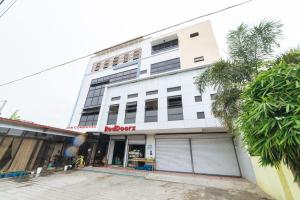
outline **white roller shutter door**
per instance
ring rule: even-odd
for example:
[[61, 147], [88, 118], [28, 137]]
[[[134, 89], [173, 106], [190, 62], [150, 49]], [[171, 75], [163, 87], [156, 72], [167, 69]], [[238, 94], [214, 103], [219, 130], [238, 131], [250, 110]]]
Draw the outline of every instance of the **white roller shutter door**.
[[192, 172], [191, 156], [189, 139], [156, 139], [156, 169], [159, 170], [167, 171], [186, 172]]
[[221, 175], [240, 176], [240, 173], [236, 156], [232, 140], [231, 138], [205, 138], [201, 139], [191, 139], [192, 150], [194, 169], [194, 173], [210, 174]]

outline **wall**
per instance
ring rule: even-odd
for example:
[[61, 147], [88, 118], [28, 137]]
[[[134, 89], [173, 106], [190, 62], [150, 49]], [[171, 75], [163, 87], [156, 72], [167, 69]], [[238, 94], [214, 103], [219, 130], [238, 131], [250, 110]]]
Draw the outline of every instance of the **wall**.
[[[213, 32], [211, 25], [209, 21], [205, 21], [205, 22], [194, 25], [177, 31], [177, 33], [179, 40], [179, 45], [181, 61], [182, 68], [189, 68], [205, 64], [209, 64], [215, 62], [221, 58], [219, 51]], [[204, 55], [204, 61], [194, 63], [194, 58], [199, 57]], [[194, 37], [190, 39], [190, 34], [195, 32], [199, 32], [199, 36]]]
[[286, 166], [282, 165], [281, 165], [279, 169], [277, 169], [273, 167], [261, 167], [259, 163], [259, 158], [257, 157], [251, 157], [251, 159], [254, 171], [257, 178], [257, 185], [268, 194], [274, 198], [274, 199], [283, 200], [293, 200], [300, 199], [300, 189], [298, 184], [294, 182], [293, 181], [293, 177], [291, 172]]
[[251, 161], [250, 156], [245, 149], [242, 144], [242, 142], [239, 138], [235, 138], [234, 142], [238, 159], [242, 177], [248, 180], [253, 183], [256, 183], [256, 179], [254, 171], [252, 165]]
[[[212, 88], [208, 88], [202, 95], [202, 102], [195, 102], [194, 96], [200, 95], [194, 83], [193, 77], [204, 71], [204, 69], [197, 69], [189, 71], [177, 73], [170, 75], [157, 77], [157, 78], [142, 80], [131, 83], [110, 87], [108, 87], [106, 94], [103, 100], [103, 105], [102, 107], [103, 111], [99, 117], [98, 130], [103, 131], [107, 121], [109, 106], [112, 104], [119, 104], [119, 110], [117, 122], [118, 125], [124, 126], [125, 111], [127, 102], [137, 101], [137, 108], [136, 121], [135, 125], [137, 130], [141, 131], [145, 130], [152, 131], [152, 135], [157, 130], [169, 130], [178, 131], [178, 129], [186, 129], [183, 131], [187, 132], [187, 129], [197, 129], [197, 132], [201, 132], [203, 128], [223, 128], [219, 122], [213, 115], [211, 112], [211, 105], [212, 101], [210, 95], [216, 92]], [[167, 96], [182, 95], [182, 99], [184, 120], [176, 121], [168, 121], [167, 102]], [[148, 123], [144, 122], [145, 99], [152, 99], [154, 98], [158, 98], [158, 122]], [[181, 91], [167, 92], [167, 88], [172, 87], [176, 87], [181, 85]], [[202, 112], [205, 111], [205, 119], [197, 119], [197, 112]], [[146, 91], [158, 90], [158, 94], [146, 96]], [[137, 92], [139, 97], [127, 99], [128, 94], [132, 94]], [[111, 101], [111, 97], [121, 96], [121, 99], [116, 101]]]
[[[155, 135], [147, 135], [146, 140], [146, 150], [145, 157], [149, 159], [150, 158], [155, 158]], [[152, 152], [152, 156], [151, 154]]]

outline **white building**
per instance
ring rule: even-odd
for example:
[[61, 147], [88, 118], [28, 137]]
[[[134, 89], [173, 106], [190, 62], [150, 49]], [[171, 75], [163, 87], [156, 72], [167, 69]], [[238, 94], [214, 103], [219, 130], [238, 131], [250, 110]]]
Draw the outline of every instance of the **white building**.
[[194, 83], [194, 78], [201, 73], [214, 62], [221, 59], [209, 20], [201, 23], [190, 26], [165, 34], [157, 36], [140, 37], [100, 51], [97, 55], [91, 58], [86, 71], [70, 123], [69, 128], [91, 133], [85, 148], [89, 163], [100, 163], [105, 156], [111, 165], [132, 166], [137, 162], [132, 162], [133, 158], [152, 158], [156, 160], [156, 170], [237, 176], [241, 176], [241, 169], [238, 159], [240, 153], [236, 150], [232, 137], [211, 113], [211, 105], [214, 99], [215, 91], [211, 88], [200, 94]]

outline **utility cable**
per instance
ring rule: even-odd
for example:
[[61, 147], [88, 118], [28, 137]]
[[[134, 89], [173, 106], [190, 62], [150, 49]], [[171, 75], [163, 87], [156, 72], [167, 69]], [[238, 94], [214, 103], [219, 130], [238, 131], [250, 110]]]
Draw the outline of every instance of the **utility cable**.
[[[0, 10], [0, 18], [15, 4], [17, 0], [15, 0], [11, 1], [1, 12]], [[2, 4], [4, 0], [3, 0], [0, 5]]]
[[[54, 69], [58, 68], [63, 66], [77, 61], [94, 55], [98, 52], [91, 53], [87, 55], [80, 57], [71, 60], [45, 69], [35, 73], [21, 77], [11, 81], [5, 82], [7, 83], [0, 84], [0, 88], [1, 87], [12, 84], [31, 77], [35, 76]], [[249, 3], [254, 0], [249, 0], [236, 4], [232, 5], [228, 7], [212, 12], [199, 16], [189, 20], [184, 21], [174, 25], [161, 29], [157, 31], [152, 32], [143, 36], [144, 37], [146, 37], [165, 30], [176, 27], [183, 24], [194, 21], [201, 18], [216, 14], [233, 8]], [[17, 0], [13, 1], [16, 2], [16, 1]], [[0, 18], [2, 16], [1, 14]]]

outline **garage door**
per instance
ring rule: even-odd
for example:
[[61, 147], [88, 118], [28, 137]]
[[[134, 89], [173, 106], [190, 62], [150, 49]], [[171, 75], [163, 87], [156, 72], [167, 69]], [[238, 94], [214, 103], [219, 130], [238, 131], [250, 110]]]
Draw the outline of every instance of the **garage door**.
[[194, 173], [212, 174], [221, 175], [240, 176], [240, 173], [232, 140], [231, 138], [220, 138], [206, 139], [191, 139], [192, 150], [194, 169]]
[[159, 170], [167, 171], [186, 172], [192, 172], [191, 156], [189, 139], [156, 139], [156, 169]]

